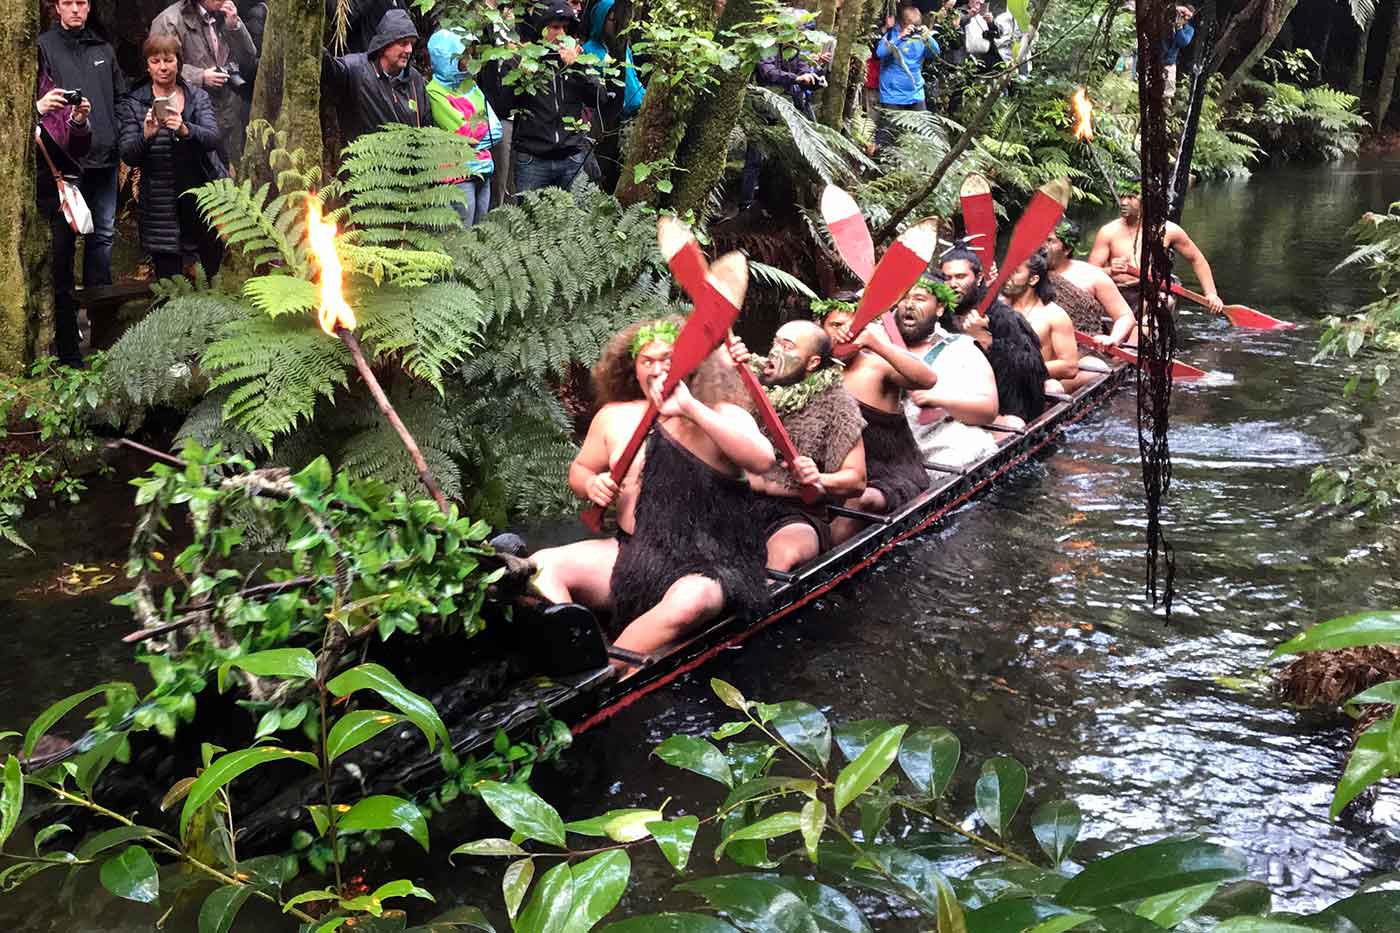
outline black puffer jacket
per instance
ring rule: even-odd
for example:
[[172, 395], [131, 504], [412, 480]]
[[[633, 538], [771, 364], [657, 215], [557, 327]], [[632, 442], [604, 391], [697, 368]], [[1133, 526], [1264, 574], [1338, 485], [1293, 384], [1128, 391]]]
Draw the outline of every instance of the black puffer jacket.
[[202, 89], [190, 86], [180, 79], [179, 84], [185, 99], [182, 117], [189, 129], [189, 136], [182, 141], [170, 130], [162, 128], [149, 140], [144, 138], [143, 127], [146, 112], [152, 107], [154, 96], [151, 83], [147, 80], [133, 88], [123, 104], [120, 126], [120, 151], [123, 162], [141, 169], [139, 205], [140, 219], [139, 229], [142, 247], [151, 254], [182, 253], [182, 243], [194, 240], [194, 231], [186, 231], [182, 239], [177, 200], [184, 192], [214, 179], [226, 177], [227, 172], [217, 153], [219, 131], [209, 95]]

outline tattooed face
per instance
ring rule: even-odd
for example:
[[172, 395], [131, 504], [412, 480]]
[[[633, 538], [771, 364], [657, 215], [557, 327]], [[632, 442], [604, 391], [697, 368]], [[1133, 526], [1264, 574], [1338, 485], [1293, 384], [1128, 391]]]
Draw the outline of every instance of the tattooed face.
[[813, 355], [809, 331], [814, 329], [812, 325], [801, 322], [790, 322], [778, 330], [764, 365], [760, 381], [767, 386], [783, 386], [797, 384], [814, 368], [810, 365]]

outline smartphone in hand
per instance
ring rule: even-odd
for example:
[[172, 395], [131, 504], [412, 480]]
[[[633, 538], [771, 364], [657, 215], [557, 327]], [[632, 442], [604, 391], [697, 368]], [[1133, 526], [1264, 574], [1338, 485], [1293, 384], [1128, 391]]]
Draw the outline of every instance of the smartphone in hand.
[[164, 97], [158, 96], [153, 98], [153, 114], [157, 123], [163, 125], [170, 111], [171, 103], [171, 97], [167, 96]]

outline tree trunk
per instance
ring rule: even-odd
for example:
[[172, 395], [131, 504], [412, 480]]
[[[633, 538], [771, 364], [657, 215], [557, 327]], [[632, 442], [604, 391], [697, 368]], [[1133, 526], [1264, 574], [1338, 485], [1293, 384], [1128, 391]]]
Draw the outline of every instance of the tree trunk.
[[[754, 66], [750, 62], [723, 74], [717, 86], [696, 103], [678, 151], [679, 169], [671, 204], [680, 214], [692, 209], [699, 214], [709, 193], [722, 176], [727, 159], [730, 136], [742, 113], [746, 91]], [[760, 13], [760, 0], [728, 0], [716, 31], [733, 30], [751, 21]]]
[[37, 74], [35, 51], [39, 20], [37, 2], [6, 3], [0, 11], [0, 74], [10, 91], [0, 98], [0, 191], [6, 192], [0, 211], [0, 372], [17, 374], [40, 348], [35, 346], [41, 323], [47, 319], [52, 298], [44, 273], [48, 267], [49, 241], [46, 226], [35, 205], [35, 157], [33, 141], [33, 103]]
[[1235, 70], [1227, 76], [1218, 100], [1222, 105], [1229, 101], [1238, 90], [1252, 69], [1269, 50], [1292, 10], [1296, 6], [1297, 0], [1279, 0], [1266, 16], [1263, 32], [1251, 51]]
[[1208, 66], [1213, 73], [1221, 70], [1228, 56], [1233, 52], [1241, 37], [1245, 25], [1254, 19], [1262, 11], [1266, 17], [1272, 5], [1271, 0], [1248, 0], [1244, 7], [1226, 20]]
[[828, 71], [828, 86], [821, 95], [819, 118], [823, 124], [838, 130], [842, 127], [851, 72], [851, 52], [855, 37], [861, 30], [866, 5], [864, 0], [845, 0], [836, 21], [836, 43], [831, 65]]
[[[303, 150], [312, 158], [320, 162], [323, 152], [323, 141], [320, 117], [320, 85], [321, 51], [325, 26], [325, 8], [323, 0], [270, 0], [267, 23], [252, 104], [250, 123], [264, 120], [287, 135], [289, 148]], [[258, 183], [271, 179], [265, 152], [260, 145], [247, 148], [240, 167], [240, 177], [252, 178]]]
[[1361, 98], [1364, 85], [1370, 35], [1374, 19], [1359, 27], [1358, 45], [1353, 60], [1353, 65], [1347, 92], [1358, 98]]
[[[635, 120], [632, 135], [615, 194], [624, 207], [643, 202], [656, 203], [659, 197], [656, 182], [669, 175], [665, 169], [675, 158], [695, 101], [695, 79], [664, 84], [658, 79], [672, 71], [663, 64], [651, 72], [652, 80], [642, 107]], [[692, 18], [680, 17], [685, 21], [694, 23], [696, 28], [708, 28], [713, 25], [713, 0], [682, 0], [683, 10], [692, 13]], [[661, 173], [654, 171], [642, 181], [636, 181], [635, 170], [642, 163], [662, 167]]]
[[841, 5], [841, 0], [820, 0], [814, 27], [821, 32], [833, 34]]
[[1393, 95], [1397, 69], [1400, 65], [1400, 3], [1397, 3], [1388, 40], [1387, 51], [1377, 89], [1374, 116], [1374, 125], [1377, 132], [1381, 130], [1388, 112]]

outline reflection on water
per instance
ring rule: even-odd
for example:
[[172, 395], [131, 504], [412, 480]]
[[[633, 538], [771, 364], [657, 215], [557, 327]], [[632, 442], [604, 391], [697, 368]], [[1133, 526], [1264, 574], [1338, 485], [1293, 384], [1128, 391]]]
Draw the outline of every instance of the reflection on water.
[[[1321, 511], [1305, 498], [1310, 470], [1355, 453], [1365, 440], [1385, 435], [1384, 406], [1358, 414], [1338, 404], [1346, 364], [1310, 362], [1321, 316], [1359, 306], [1373, 294], [1367, 280], [1329, 271], [1348, 249], [1346, 230], [1361, 213], [1400, 198], [1400, 165], [1376, 163], [1355, 172], [1288, 169], [1193, 191], [1185, 225], [1210, 258], [1224, 297], [1305, 324], [1294, 332], [1247, 332], [1200, 314], [1182, 314], [1182, 358], [1234, 380], [1178, 387], [1173, 407], [1174, 482], [1165, 527], [1178, 555], [1178, 610], [1170, 625], [1142, 603], [1142, 512], [1133, 398], [1128, 392], [1074, 430], [1050, 455], [1019, 470], [957, 516], [782, 626], [774, 627], [583, 736], [559, 768], [539, 776], [538, 786], [569, 818], [676, 797], [671, 809], [702, 810], [718, 801], [711, 785], [661, 765], [644, 751], [675, 731], [698, 733], [730, 718], [706, 688], [710, 676], [728, 679], [752, 697], [809, 699], [839, 720], [872, 717], [947, 725], [963, 738], [965, 763], [1010, 753], [1030, 766], [1032, 800], [1074, 797], [1086, 814], [1084, 855], [1170, 834], [1199, 833], [1246, 850], [1255, 877], [1269, 879], [1283, 907], [1306, 908], [1338, 898], [1397, 863], [1400, 843], [1392, 834], [1397, 796], [1383, 793], [1370, 820], [1333, 825], [1326, 811], [1349, 739], [1334, 718], [1283, 710], [1263, 689], [1234, 686], [1265, 667], [1271, 647], [1306, 623], [1351, 609], [1400, 605], [1395, 530]], [[87, 683], [129, 656], [114, 643], [125, 620], [95, 599], [51, 603], [11, 596], [9, 649], [25, 662], [0, 687], [9, 714], [21, 721], [51, 696]], [[498, 904], [497, 881], [477, 865], [450, 868], [441, 854], [471, 829], [444, 825], [427, 861], [396, 852], [444, 900]], [[674, 875], [660, 859], [638, 859], [627, 910], [694, 906], [669, 892]], [[50, 520], [40, 530], [54, 564], [92, 543], [119, 553], [121, 542]], [[953, 806], [970, 813], [971, 789], [965, 770]], [[13, 585], [36, 563], [17, 560], [3, 570]]]

